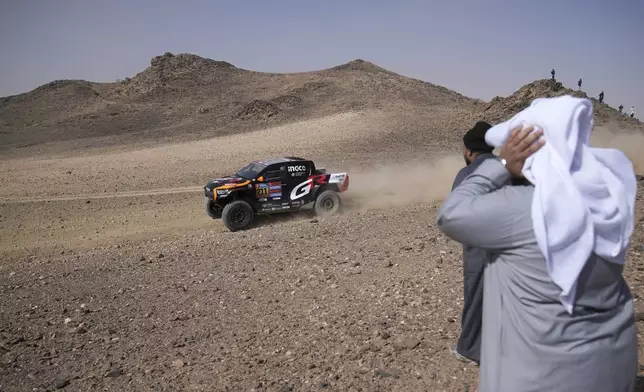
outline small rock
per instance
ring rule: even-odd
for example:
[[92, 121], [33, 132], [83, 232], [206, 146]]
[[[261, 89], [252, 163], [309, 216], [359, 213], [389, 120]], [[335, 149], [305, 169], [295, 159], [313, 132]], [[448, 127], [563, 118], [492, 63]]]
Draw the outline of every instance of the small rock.
[[386, 371], [382, 370], [376, 370], [374, 373], [374, 375], [385, 378], [393, 377], [394, 376], [390, 373]]
[[69, 318], [65, 318], [64, 320], [64, 324], [69, 324], [72, 320], [72, 319], [68, 317]]
[[85, 333], [88, 331], [84, 323], [82, 323], [77, 326], [77, 327], [70, 329], [70, 333], [84, 334]]
[[408, 337], [408, 338], [401, 339], [394, 342], [394, 348], [398, 350], [410, 349], [414, 349], [415, 348], [420, 344], [420, 340], [415, 338]]
[[159, 253], [158, 258], [160, 259], [165, 257], [166, 256], [162, 253]]
[[172, 362], [172, 366], [176, 368], [182, 368], [185, 364], [182, 360], [178, 359], [173, 361]]
[[91, 203], [91, 200], [85, 200], [87, 201], [84, 203], [89, 204]]
[[69, 385], [69, 379], [56, 377], [54, 381], [54, 388], [57, 389], [62, 389]]
[[367, 343], [360, 347], [358, 351], [360, 353], [364, 353], [369, 351], [374, 352], [378, 352], [382, 349], [381, 348], [379, 345], [370, 343]]
[[115, 378], [120, 376], [123, 374], [120, 368], [116, 367], [112, 367], [106, 374], [106, 377], [113, 378]]
[[385, 267], [392, 267], [393, 265], [394, 264], [390, 261], [392, 260], [386, 260], [385, 263]]
[[318, 219], [313, 219], [308, 222], [312, 223], [318, 223], [319, 222]]
[[357, 267], [361, 265], [361, 263], [359, 262], [354, 262], [353, 265], [353, 267]]

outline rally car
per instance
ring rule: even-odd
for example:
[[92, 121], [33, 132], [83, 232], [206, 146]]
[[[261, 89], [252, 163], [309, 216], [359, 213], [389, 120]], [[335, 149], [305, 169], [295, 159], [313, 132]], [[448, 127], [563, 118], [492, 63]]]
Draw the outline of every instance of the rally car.
[[221, 219], [230, 231], [242, 230], [250, 226], [255, 215], [291, 212], [312, 207], [318, 216], [329, 216], [338, 212], [341, 202], [339, 194], [347, 190], [349, 185], [349, 177], [347, 173], [328, 173], [322, 168], [316, 168], [313, 161], [297, 157], [283, 157], [281, 158], [253, 161], [233, 175], [212, 180], [204, 187], [205, 199], [205, 209], [208, 216], [214, 219]]

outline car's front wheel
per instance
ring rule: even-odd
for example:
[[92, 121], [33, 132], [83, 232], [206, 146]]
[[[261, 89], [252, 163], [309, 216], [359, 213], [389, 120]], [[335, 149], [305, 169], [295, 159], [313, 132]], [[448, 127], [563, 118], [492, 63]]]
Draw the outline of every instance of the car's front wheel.
[[226, 227], [231, 231], [236, 231], [245, 229], [253, 222], [254, 216], [254, 212], [250, 204], [242, 200], [238, 200], [230, 203], [225, 206], [222, 213], [222, 220]]
[[331, 190], [325, 190], [316, 197], [315, 204], [314, 208], [316, 215], [323, 217], [329, 216], [333, 215], [337, 213], [340, 207], [340, 197], [337, 191]]
[[218, 219], [221, 218], [222, 213], [222, 209], [220, 207], [216, 206], [215, 202], [211, 199], [207, 197], [205, 197], [204, 203], [204, 207], [206, 212], [208, 216], [214, 219]]

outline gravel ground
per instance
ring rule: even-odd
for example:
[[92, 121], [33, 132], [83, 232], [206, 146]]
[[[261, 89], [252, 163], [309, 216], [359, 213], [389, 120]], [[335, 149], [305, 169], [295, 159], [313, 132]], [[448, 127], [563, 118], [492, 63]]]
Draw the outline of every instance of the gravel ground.
[[[348, 112], [239, 135], [138, 149], [128, 146], [75, 151], [67, 141], [47, 149], [51, 153], [3, 159], [0, 164], [0, 391], [121, 391], [125, 390], [204, 391], [475, 391], [478, 368], [452, 360], [447, 349], [458, 336], [463, 293], [460, 246], [441, 235], [435, 227], [436, 208], [462, 163], [457, 151], [464, 120], [472, 118], [471, 111], [437, 106], [425, 114], [372, 110]], [[232, 170], [248, 159], [289, 154], [309, 157], [331, 169], [349, 171], [352, 189], [343, 197], [347, 208], [342, 215], [322, 221], [306, 213], [261, 219], [248, 231], [233, 233], [204, 215], [200, 188], [206, 180]], [[638, 223], [625, 273], [634, 293], [638, 312], [644, 311], [640, 299], [644, 293], [644, 239], [640, 225], [642, 202], [638, 200]]]

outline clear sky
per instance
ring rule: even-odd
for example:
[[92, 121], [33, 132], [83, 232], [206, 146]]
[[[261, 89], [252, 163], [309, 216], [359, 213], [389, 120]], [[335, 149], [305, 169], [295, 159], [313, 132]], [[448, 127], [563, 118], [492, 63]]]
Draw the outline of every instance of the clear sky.
[[596, 97], [603, 88], [606, 102], [614, 106], [623, 104], [626, 111], [634, 104], [639, 115], [644, 109], [644, 0], [327, 0], [323, 1], [299, 0], [0, 0], [0, 97], [23, 92], [55, 79], [83, 79], [95, 81], [111, 81], [133, 75], [147, 67], [151, 58], [167, 51], [174, 53], [186, 52], [231, 63], [245, 69], [274, 72], [294, 72], [328, 68], [360, 57], [398, 73], [442, 85], [469, 96], [488, 100], [497, 95], [507, 95], [534, 79], [550, 77], [550, 69], [555, 68], [558, 79], [571, 88], [582, 77], [585, 92]]

